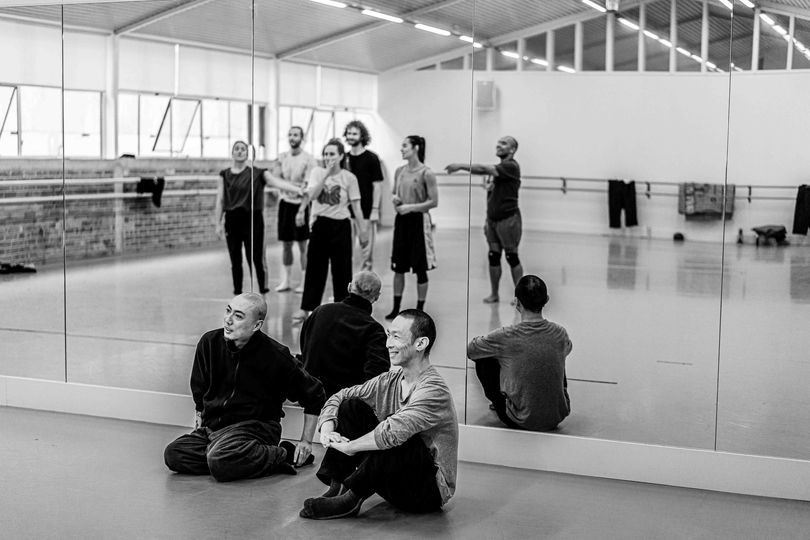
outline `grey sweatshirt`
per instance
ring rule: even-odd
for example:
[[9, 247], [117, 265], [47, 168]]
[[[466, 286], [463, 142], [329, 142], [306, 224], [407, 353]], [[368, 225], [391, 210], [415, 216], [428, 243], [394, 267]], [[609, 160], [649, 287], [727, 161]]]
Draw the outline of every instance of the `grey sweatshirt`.
[[458, 425], [456, 413], [449, 388], [434, 366], [429, 366], [417, 379], [407, 395], [403, 395], [401, 383], [403, 372], [397, 369], [382, 374], [360, 385], [344, 388], [329, 398], [321, 411], [318, 423], [318, 430], [327, 420], [333, 420], [336, 425], [335, 430], [340, 432], [340, 427], [337, 423], [337, 414], [340, 403], [345, 399], [359, 398], [373, 408], [380, 423], [374, 429], [374, 438], [378, 448], [385, 449], [401, 445], [414, 435], [420, 435], [431, 454], [438, 469], [436, 475], [437, 485], [444, 505], [455, 492], [457, 467]]
[[571, 412], [565, 373], [565, 358], [573, 348], [565, 328], [547, 320], [520, 323], [495, 330], [485, 336], [476, 336], [467, 346], [467, 356], [473, 361], [490, 357], [496, 358], [500, 365], [500, 388], [506, 399], [506, 413], [512, 420], [525, 429], [534, 430], [551, 430]]

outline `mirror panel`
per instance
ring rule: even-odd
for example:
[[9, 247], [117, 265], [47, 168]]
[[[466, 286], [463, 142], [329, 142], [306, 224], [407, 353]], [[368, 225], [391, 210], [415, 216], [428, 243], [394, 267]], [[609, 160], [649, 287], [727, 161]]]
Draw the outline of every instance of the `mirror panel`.
[[[62, 131], [62, 40], [60, 6], [43, 6], [38, 9], [43, 22], [36, 24], [22, 19], [30, 8], [5, 6], [0, 9], [0, 97], [0, 307], [0, 375], [65, 381], [64, 241], [65, 215], [65, 172], [61, 155], [65, 146]], [[77, 103], [73, 95], [66, 107]], [[30, 69], [35, 58], [36, 69]]]
[[[495, 109], [473, 111], [473, 163], [497, 163], [497, 139], [509, 134], [520, 142], [515, 157], [522, 171], [519, 199], [523, 230], [518, 252], [524, 273], [539, 275], [547, 284], [550, 301], [541, 313], [548, 319], [564, 327], [574, 346], [565, 364], [571, 412], [555, 433], [698, 448], [713, 448], [722, 260], [723, 221], [720, 214], [693, 217], [693, 209], [679, 208], [679, 190], [707, 184], [721, 191], [724, 183], [728, 101], [728, 49], [731, 27], [729, 17], [717, 5], [688, 1], [619, 2], [619, 11], [605, 13], [577, 0], [537, 9], [515, 4], [501, 14], [479, 8], [475, 26], [494, 57], [511, 59], [512, 71], [475, 71], [476, 84], [492, 82], [497, 96]], [[488, 244], [480, 233], [485, 217], [485, 192], [477, 187], [471, 200], [469, 339], [520, 322], [508, 263], [502, 254], [498, 304], [481, 303], [490, 290]], [[557, 337], [551, 353], [508, 363], [509, 352], [502, 353], [499, 391], [511, 396], [506, 417], [513, 422], [526, 418], [524, 403], [546, 399], [537, 389], [551, 387], [562, 396], [559, 360], [563, 346]], [[505, 428], [485, 396], [473, 361], [468, 368], [468, 423]], [[503, 37], [491, 33], [495, 20], [530, 20], [537, 24]], [[527, 380], [535, 367], [527, 362], [548, 362], [529, 386], [504, 380]], [[545, 34], [544, 56], [537, 55], [539, 35]], [[701, 47], [703, 27], [708, 44], [704, 63]], [[686, 242], [672, 242], [675, 232], [684, 235]], [[528, 64], [544, 65], [546, 70], [527, 69]], [[535, 342], [531, 353], [544, 349]]]
[[810, 201], [806, 194], [806, 168], [804, 160], [808, 115], [804, 103], [810, 80], [807, 48], [810, 11], [802, 8], [790, 11], [775, 5], [755, 11], [735, 3], [734, 62], [737, 68], [732, 72], [728, 180], [729, 187], [736, 186], [737, 210], [726, 228], [725, 274], [732, 277], [724, 286], [720, 351], [717, 450], [803, 459], [810, 458], [804, 426], [809, 422], [807, 385], [810, 380], [807, 358], [810, 335], [805, 328], [810, 316], [810, 260], [806, 238]]

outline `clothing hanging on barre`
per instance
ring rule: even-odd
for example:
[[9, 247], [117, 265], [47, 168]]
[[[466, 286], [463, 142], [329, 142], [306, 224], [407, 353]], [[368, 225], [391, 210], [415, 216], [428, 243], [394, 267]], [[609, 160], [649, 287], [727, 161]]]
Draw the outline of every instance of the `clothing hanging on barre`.
[[678, 193], [678, 213], [685, 215], [687, 220], [697, 220], [701, 221], [721, 219], [725, 208], [725, 218], [731, 218], [734, 210], [734, 203], [736, 188], [734, 184], [725, 185], [721, 184], [693, 183], [680, 183]]
[[623, 209], [625, 213], [625, 227], [638, 226], [636, 200], [636, 190], [634, 181], [626, 182], [619, 180], [608, 180], [609, 227], [614, 229], [621, 228], [621, 213]]
[[800, 185], [798, 188], [795, 208], [793, 228], [793, 234], [807, 235], [808, 229], [810, 226], [810, 186], [806, 185]]

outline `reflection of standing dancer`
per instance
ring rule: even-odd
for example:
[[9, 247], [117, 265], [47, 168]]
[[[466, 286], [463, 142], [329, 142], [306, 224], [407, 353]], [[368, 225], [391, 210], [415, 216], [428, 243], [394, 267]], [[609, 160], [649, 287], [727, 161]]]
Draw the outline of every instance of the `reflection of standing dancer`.
[[[373, 262], [373, 251], [376, 233], [376, 228], [379, 221], [379, 209], [382, 191], [381, 184], [384, 178], [382, 169], [378, 155], [365, 147], [370, 143], [371, 139], [369, 132], [365, 125], [359, 120], [355, 120], [348, 123], [344, 131], [344, 137], [350, 148], [346, 156], [346, 168], [356, 176], [361, 195], [360, 206], [362, 210], [362, 216], [357, 216], [355, 223], [363, 222], [368, 232], [369, 240], [365, 245], [361, 244], [361, 270], [372, 270]], [[336, 301], [340, 300], [335, 296]]]
[[515, 286], [524, 273], [518, 255], [518, 247], [522, 233], [522, 220], [518, 205], [518, 193], [520, 185], [520, 167], [513, 157], [518, 148], [518, 142], [512, 136], [505, 136], [498, 140], [496, 147], [496, 155], [502, 160], [496, 165], [469, 164], [455, 163], [448, 165], [445, 169], [449, 174], [462, 169], [480, 175], [489, 175], [484, 184], [487, 191], [487, 215], [485, 227], [485, 234], [489, 247], [489, 271], [491, 287], [491, 295], [483, 299], [485, 303], [495, 303], [499, 301], [499, 283], [502, 272], [500, 259], [502, 250], [506, 252], [506, 259], [510, 267], [513, 281]]
[[423, 309], [428, 289], [428, 280], [427, 271], [435, 268], [435, 254], [432, 238], [431, 223], [428, 211], [438, 205], [438, 195], [436, 179], [434, 173], [424, 165], [425, 149], [425, 139], [417, 135], [411, 135], [402, 140], [401, 155], [408, 162], [396, 170], [393, 194], [393, 202], [397, 213], [394, 224], [392, 259], [392, 269], [394, 273], [394, 303], [392, 311], [385, 317], [390, 321], [399, 314], [406, 272], [413, 271], [417, 276], [417, 309]]
[[242, 262], [242, 248], [243, 244], [249, 271], [252, 260], [261, 294], [268, 293], [264, 263], [264, 221], [263, 217], [264, 197], [264, 186], [269, 185], [284, 190], [296, 193], [300, 192], [299, 188], [285, 181], [273, 178], [263, 169], [247, 165], [248, 153], [248, 145], [242, 141], [236, 141], [232, 148], [233, 165], [229, 168], [220, 171], [215, 208], [215, 221], [217, 235], [221, 237], [224, 229], [231, 265], [234, 295], [241, 294], [243, 277]]
[[310, 174], [304, 197], [296, 217], [296, 224], [300, 226], [305, 223], [305, 209], [311, 199], [312, 203], [311, 213], [313, 218], [308, 252], [308, 270], [306, 274], [300, 311], [294, 316], [294, 320], [303, 320], [321, 302], [326, 282], [327, 273], [331, 267], [333, 296], [336, 301], [342, 300], [347, 294], [347, 288], [352, 276], [352, 239], [349, 207], [354, 210], [361, 246], [365, 246], [368, 241], [367, 230], [360, 217], [360, 194], [356, 177], [340, 167], [345, 151], [340, 139], [331, 139], [324, 147], [322, 155], [324, 167], [315, 167]]
[[[287, 194], [281, 193], [278, 208], [278, 240], [283, 243], [282, 265], [282, 280], [275, 290], [281, 292], [290, 290], [290, 280], [292, 272], [293, 258], [293, 243], [297, 242], [299, 249], [302, 274], [301, 284], [296, 288], [295, 292], [303, 292], [303, 285], [307, 264], [306, 252], [309, 235], [309, 210], [305, 208], [305, 225], [296, 227], [295, 218], [300, 206], [302, 199], [298, 194]], [[277, 165], [274, 169], [273, 173], [301, 188], [305, 187], [308, 174], [316, 164], [315, 159], [301, 148], [304, 135], [303, 129], [298, 126], [292, 126], [288, 133], [288, 140], [291, 151], [280, 154]]]

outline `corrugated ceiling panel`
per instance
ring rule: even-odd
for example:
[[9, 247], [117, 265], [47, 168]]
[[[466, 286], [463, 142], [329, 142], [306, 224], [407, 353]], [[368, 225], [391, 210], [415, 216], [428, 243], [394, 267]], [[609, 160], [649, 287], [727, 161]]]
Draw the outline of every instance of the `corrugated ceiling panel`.
[[325, 47], [297, 57], [304, 60], [336, 65], [354, 65], [361, 69], [375, 71], [381, 71], [464, 46], [459, 40], [437, 36], [400, 25], [390, 25], [380, 29], [362, 34], [342, 42], [340, 47]]

